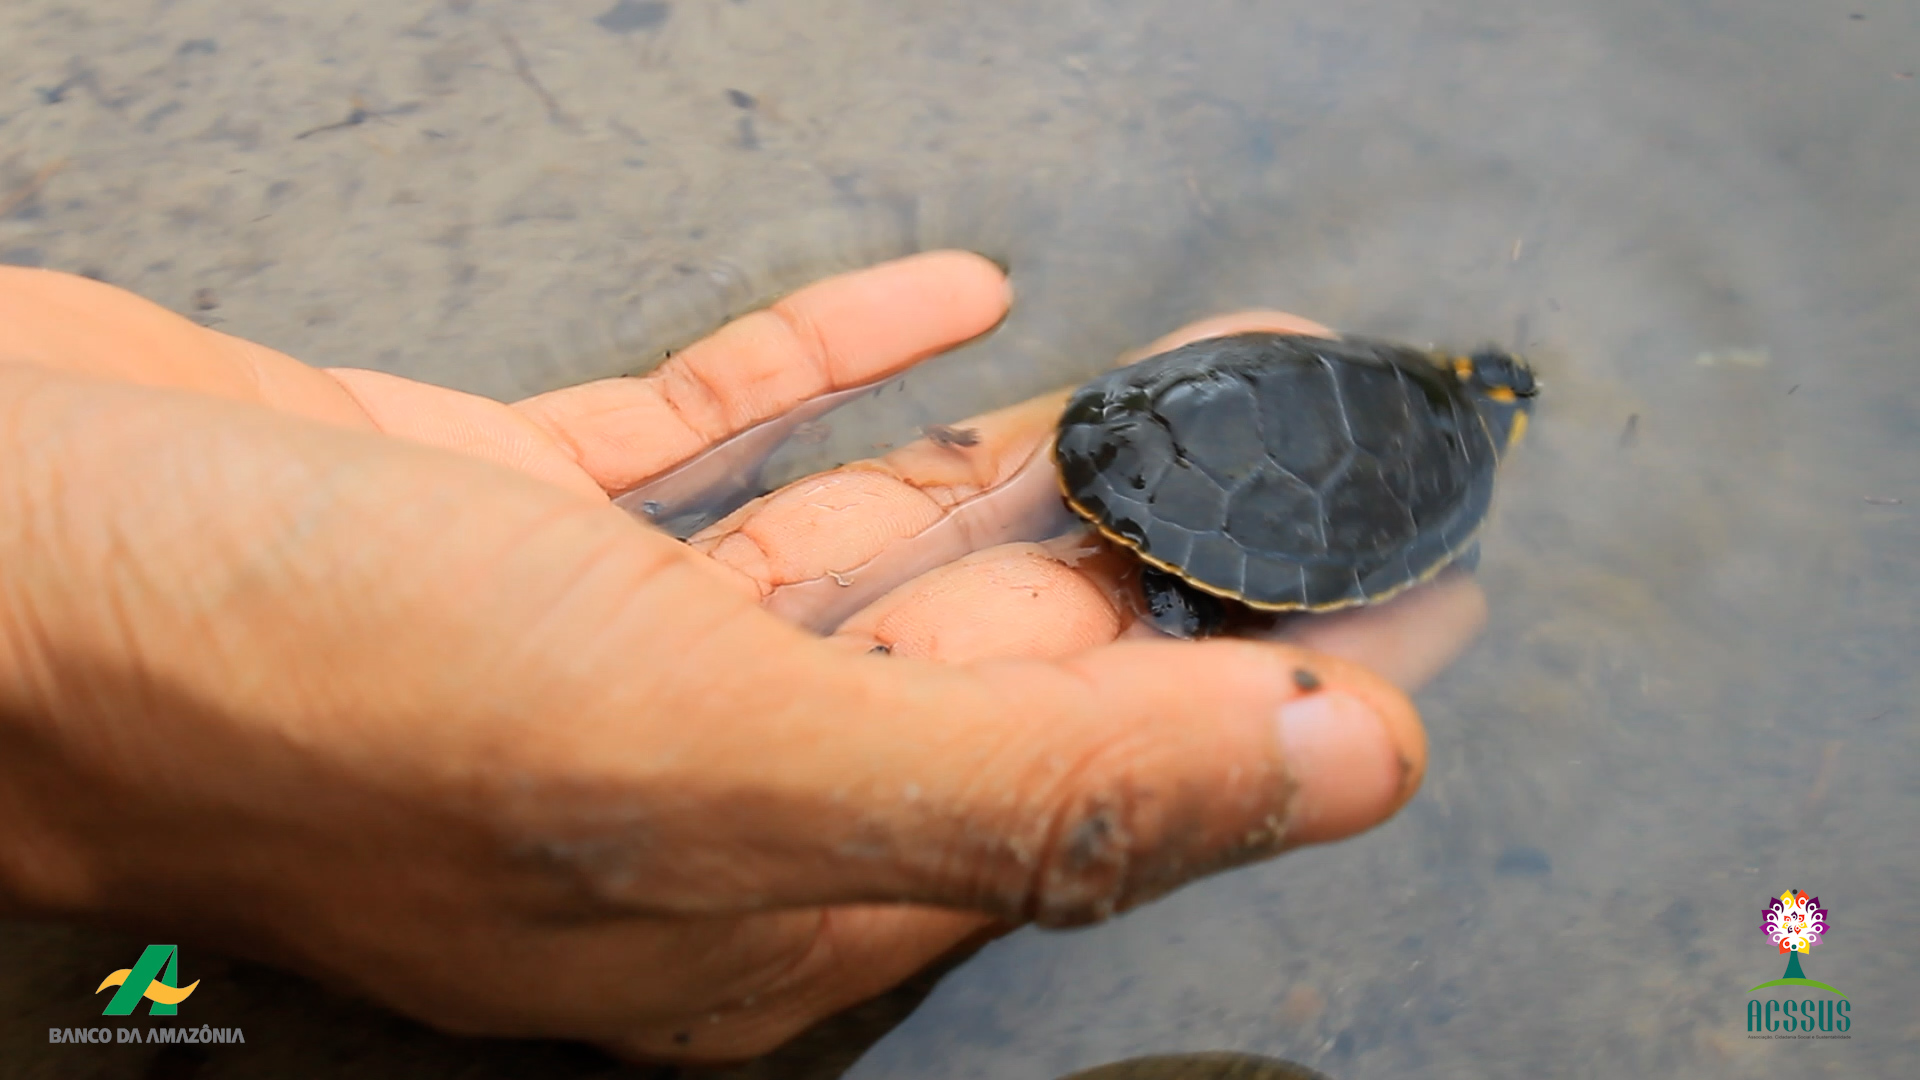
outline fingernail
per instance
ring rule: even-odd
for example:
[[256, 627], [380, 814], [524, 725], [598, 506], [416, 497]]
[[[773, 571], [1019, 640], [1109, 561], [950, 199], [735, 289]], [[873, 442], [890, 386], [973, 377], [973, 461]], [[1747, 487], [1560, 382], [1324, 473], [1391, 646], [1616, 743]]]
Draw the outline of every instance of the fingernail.
[[1346, 836], [1377, 823], [1397, 805], [1406, 767], [1381, 718], [1356, 696], [1331, 690], [1307, 694], [1284, 705], [1279, 712], [1279, 740], [1295, 790], [1288, 814], [1288, 837], [1291, 842], [1317, 842]]

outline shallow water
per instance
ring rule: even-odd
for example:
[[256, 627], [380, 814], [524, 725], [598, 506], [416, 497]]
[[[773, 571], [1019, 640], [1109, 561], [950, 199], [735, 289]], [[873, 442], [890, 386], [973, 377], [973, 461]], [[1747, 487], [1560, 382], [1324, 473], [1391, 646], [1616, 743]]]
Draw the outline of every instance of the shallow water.
[[[789, 477], [1090, 374], [1122, 351], [1204, 313], [1280, 306], [1351, 332], [1525, 349], [1549, 385], [1528, 442], [1506, 471], [1480, 570], [1494, 613], [1479, 645], [1419, 699], [1434, 737], [1426, 789], [1399, 819], [1364, 839], [1216, 878], [1102, 928], [1013, 935], [966, 963], [851, 1069], [856, 1077], [1053, 1076], [1138, 1054], [1230, 1049], [1292, 1058], [1336, 1077], [1913, 1075], [1920, 1072], [1920, 677], [1920, 8], [1878, 0], [1494, 0], [1473, 4], [1090, 0], [992, 6], [844, 0], [291, 5], [183, 0], [160, 9], [23, 0], [0, 12], [0, 259], [88, 271], [317, 363], [371, 365], [503, 397], [640, 367], [721, 319], [822, 274], [924, 247], [971, 246], [1011, 265], [1019, 306], [995, 336], [915, 372], [900, 393], [861, 402], [778, 463]], [[529, 1047], [505, 1054], [395, 1026], [285, 979], [243, 971], [236, 984], [289, 1066], [346, 1037], [372, 1076], [399, 1060], [478, 1075], [598, 1075], [606, 1065]], [[1820, 896], [1834, 927], [1806, 967], [1854, 1002], [1849, 1041], [1749, 1040], [1745, 991], [1782, 967], [1758, 926], [1768, 898], [1791, 886]], [[56, 1063], [33, 1026], [85, 1021], [45, 987], [125, 947], [90, 934], [4, 932], [4, 1060]]]

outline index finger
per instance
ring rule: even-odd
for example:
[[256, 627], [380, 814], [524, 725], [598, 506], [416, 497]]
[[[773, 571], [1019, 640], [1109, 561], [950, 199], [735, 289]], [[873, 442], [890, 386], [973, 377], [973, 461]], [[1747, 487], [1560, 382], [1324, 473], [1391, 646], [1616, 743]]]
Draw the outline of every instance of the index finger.
[[570, 452], [580, 466], [609, 492], [621, 492], [688, 460], [704, 449], [819, 396], [875, 382], [991, 329], [1004, 315], [1012, 299], [1004, 273], [984, 257], [961, 251], [938, 251], [912, 256], [811, 284], [761, 311], [744, 316], [674, 356], [644, 377], [608, 379], [547, 393], [520, 402], [515, 406]]

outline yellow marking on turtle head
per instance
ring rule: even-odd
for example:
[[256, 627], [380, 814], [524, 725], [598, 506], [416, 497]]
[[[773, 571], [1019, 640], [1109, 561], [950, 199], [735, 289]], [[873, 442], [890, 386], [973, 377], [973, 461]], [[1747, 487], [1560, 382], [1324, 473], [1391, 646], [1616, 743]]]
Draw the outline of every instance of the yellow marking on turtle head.
[[1511, 404], [1517, 400], [1517, 396], [1511, 388], [1503, 386], [1489, 387], [1485, 392], [1487, 397], [1492, 401], [1503, 404]]
[[1527, 429], [1529, 420], [1527, 413], [1523, 411], [1516, 411], [1512, 417], [1506, 448], [1510, 449], [1519, 443]]
[[1466, 356], [1454, 356], [1451, 361], [1452, 369], [1456, 379], [1464, 383], [1472, 377], [1475, 365], [1472, 359]]

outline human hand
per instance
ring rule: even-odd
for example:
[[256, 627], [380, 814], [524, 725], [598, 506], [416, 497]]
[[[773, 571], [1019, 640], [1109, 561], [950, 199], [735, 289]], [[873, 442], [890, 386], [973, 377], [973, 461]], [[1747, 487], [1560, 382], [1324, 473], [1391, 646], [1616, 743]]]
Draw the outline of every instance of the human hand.
[[[18, 911], [150, 925], [320, 975], [453, 1031], [588, 1038], [623, 1054], [718, 1059], [749, 1055], [894, 982], [995, 920], [1073, 924], [1140, 902], [1210, 870], [1368, 828], [1397, 808], [1418, 784], [1425, 744], [1405, 696], [1357, 663], [1283, 644], [1127, 641], [1113, 573], [1080, 571], [1026, 545], [997, 545], [900, 580], [826, 639], [804, 633], [760, 604], [819, 565], [925, 533], [898, 485], [801, 537], [774, 531], [796, 488], [752, 505], [688, 547], [608, 506], [606, 499], [815, 394], [877, 379], [992, 326], [1008, 302], [1000, 275], [981, 260], [948, 252], [817, 284], [684, 352], [653, 376], [561, 391], [513, 407], [364, 371], [317, 371], [91, 282], [29, 270], [0, 274], [0, 741], [0, 891]], [[1478, 593], [1456, 583], [1316, 631], [1318, 643], [1413, 678], [1443, 659], [1478, 619]], [[923, 503], [993, 483], [1043, 427], [1015, 410], [1008, 431], [920, 472], [913, 447], [892, 458]], [[864, 654], [883, 635], [894, 656]]]
[[[1138, 615], [1137, 563], [1091, 536], [1064, 510], [1050, 448], [1068, 389], [945, 429], [876, 460], [861, 461], [787, 485], [693, 536], [690, 543], [736, 573], [768, 609], [857, 649], [962, 662], [1005, 656], [1066, 656], [1120, 637], [1158, 637]], [[1358, 662], [1407, 690], [1416, 689], [1447, 665], [1477, 632], [1485, 617], [1484, 597], [1470, 576], [1454, 571], [1389, 603], [1307, 618], [1282, 619], [1263, 636]], [[1332, 335], [1331, 329], [1288, 313], [1258, 310], [1219, 315], [1188, 325], [1120, 358], [1124, 365], [1206, 338], [1260, 331]], [[645, 484], [619, 501], [637, 507], [662, 490], [682, 496], [703, 490], [688, 474], [735, 479], [753, 474], [751, 455], [774, 446], [770, 422], [706, 452], [703, 469], [677, 469], [667, 482]], [[538, 401], [556, 420], [591, 429], [604, 422], [581, 405], [619, 391], [591, 383]]]

